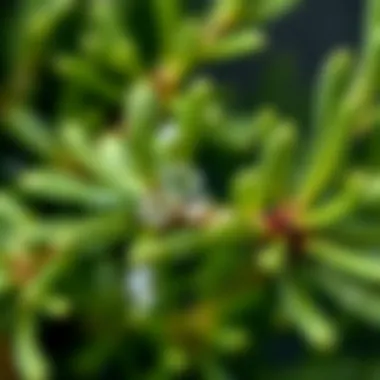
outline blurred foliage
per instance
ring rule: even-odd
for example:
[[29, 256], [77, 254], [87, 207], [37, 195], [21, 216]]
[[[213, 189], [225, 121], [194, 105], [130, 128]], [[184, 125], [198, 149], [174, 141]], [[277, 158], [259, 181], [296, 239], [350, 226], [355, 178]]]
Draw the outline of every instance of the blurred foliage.
[[[337, 50], [327, 59], [318, 76], [309, 115], [291, 56], [284, 55], [265, 70], [266, 75], [258, 81], [259, 94], [250, 105], [235, 107], [207, 74], [210, 67], [260, 53], [270, 42], [264, 28], [296, 7], [297, 0], [215, 0], [196, 5], [181, 0], [86, 0], [24, 0], [4, 8], [2, 67], [4, 81], [0, 95], [1, 135], [0, 250], [0, 323], [1, 379], [168, 379], [325, 378], [377, 378], [378, 363], [370, 358], [379, 346], [375, 333], [380, 321], [380, 233], [379, 119], [377, 102], [380, 86], [380, 2], [368, 0], [360, 51]], [[273, 362], [284, 370], [273, 373]], [[296, 125], [308, 119], [311, 125]]]

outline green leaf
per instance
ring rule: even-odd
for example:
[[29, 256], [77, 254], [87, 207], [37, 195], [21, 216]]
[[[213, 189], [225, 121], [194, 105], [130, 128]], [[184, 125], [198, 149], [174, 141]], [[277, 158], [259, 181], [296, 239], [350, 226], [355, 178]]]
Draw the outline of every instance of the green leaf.
[[316, 230], [327, 228], [346, 219], [357, 210], [357, 206], [361, 203], [366, 187], [366, 182], [359, 174], [350, 177], [346, 182], [344, 189], [331, 199], [324, 204], [308, 211], [301, 221], [303, 227]]
[[94, 160], [95, 152], [91, 145], [89, 137], [89, 132], [85, 129], [83, 124], [75, 120], [62, 120], [59, 126], [59, 140], [65, 153], [71, 158], [83, 165], [87, 169], [92, 171], [99, 166], [99, 162]]
[[267, 22], [282, 17], [289, 12], [297, 5], [302, 1], [300, 0], [259, 0], [252, 3], [253, 11], [256, 19], [263, 22]]
[[43, 220], [33, 226], [29, 232], [29, 237], [31, 241], [44, 244], [58, 251], [65, 251], [75, 249], [80, 249], [88, 247], [100, 246], [116, 239], [130, 229], [132, 218], [122, 211], [119, 212], [105, 213], [100, 216], [72, 219], [74, 218], [51, 219]]
[[132, 163], [127, 150], [122, 136], [105, 136], [96, 142], [92, 141], [88, 132], [84, 129], [82, 124], [74, 120], [67, 120], [61, 123], [60, 134], [60, 141], [66, 154], [90, 174], [97, 180], [104, 184], [124, 193], [128, 196], [134, 197], [139, 189], [139, 184], [136, 178], [136, 174], [132, 175]]
[[20, 179], [19, 184], [20, 189], [27, 194], [42, 199], [47, 199], [51, 201], [69, 204], [74, 204], [90, 208], [112, 208], [119, 207], [125, 203], [125, 199], [121, 194], [106, 188], [90, 184], [67, 174], [52, 170], [42, 170], [38, 171], [32, 171], [27, 173]]
[[281, 291], [282, 299], [285, 314], [293, 323], [301, 335], [316, 349], [324, 351], [329, 351], [334, 348], [337, 343], [338, 338], [336, 328], [330, 320], [317, 306], [312, 300], [310, 296], [298, 285], [297, 285], [288, 281], [282, 284]]
[[44, 314], [50, 317], [57, 319], [67, 318], [69, 316], [71, 309], [71, 305], [69, 300], [60, 296], [50, 295], [45, 297], [45, 298], [42, 302], [42, 307]]
[[244, 0], [214, 0], [213, 5], [210, 12], [209, 18], [212, 26], [219, 30], [219, 29], [223, 30], [224, 28], [234, 24], [235, 23], [244, 16], [242, 12], [244, 8]]
[[231, 193], [233, 201], [240, 215], [248, 219], [257, 217], [263, 210], [263, 187], [260, 172], [257, 168], [248, 168], [236, 174], [232, 182], [230, 193]]
[[158, 126], [159, 106], [157, 97], [152, 87], [149, 83], [144, 81], [136, 84], [129, 92], [126, 100], [125, 109], [125, 125], [127, 129], [128, 139], [128, 146], [130, 147], [132, 155], [138, 168], [146, 174], [151, 174], [154, 164], [154, 158], [152, 157], [154, 132]]
[[117, 72], [135, 75], [140, 73], [141, 69], [141, 61], [136, 43], [132, 37], [125, 29], [123, 22], [123, 17], [125, 9], [125, 4], [121, 1], [117, 0], [105, 2], [93, 0], [88, 3], [88, 27], [83, 36], [82, 45], [86, 53], [91, 55], [92, 58], [106, 65]]
[[[164, 347], [162, 353], [162, 364], [164, 376], [169, 378], [183, 373], [189, 368], [190, 364], [190, 358], [187, 352], [182, 347], [174, 346], [170, 346], [168, 347]], [[160, 378], [160, 376], [157, 377]], [[152, 378], [155, 379], [155, 377]]]
[[340, 276], [333, 275], [328, 273], [322, 272], [317, 280], [318, 284], [323, 288], [332, 299], [336, 303], [350, 313], [356, 316], [366, 322], [376, 327], [380, 327], [380, 292], [367, 289], [361, 285], [347, 280]]
[[316, 136], [320, 135], [326, 129], [330, 128], [333, 122], [339, 105], [345, 92], [349, 85], [350, 78], [353, 73], [353, 60], [349, 51], [341, 49], [331, 55], [323, 67], [320, 74], [317, 79], [315, 94], [313, 103], [314, 111], [313, 122]]
[[[113, 135], [103, 136], [103, 137], [94, 148], [94, 152], [98, 158], [94, 167], [94, 173], [98, 172], [98, 177], [102, 178], [106, 184], [112, 185], [133, 197], [137, 196], [141, 192], [143, 191], [143, 186], [133, 168], [133, 164], [130, 152], [126, 149], [124, 141], [121, 136]], [[91, 163], [95, 163], [93, 159]]]
[[351, 249], [351, 248], [342, 247], [331, 243], [319, 240], [309, 241], [308, 248], [310, 256], [321, 263], [338, 271], [343, 272], [362, 280], [375, 283], [380, 282], [380, 260], [377, 255]]
[[153, 4], [160, 38], [163, 52], [168, 52], [172, 49], [172, 44], [181, 22], [181, 16], [182, 11], [180, 5], [180, 1], [176, 0], [170, 0], [164, 1], [158, 0], [154, 0]]
[[257, 167], [247, 168], [235, 176], [232, 185], [232, 196], [239, 210], [244, 214], [251, 215], [252, 218], [268, 206], [273, 206], [278, 202], [287, 198], [292, 176], [293, 175], [291, 170], [296, 138], [295, 130], [292, 124], [285, 123], [280, 125], [265, 136], [264, 148], [261, 161]]
[[69, 271], [75, 262], [81, 257], [81, 253], [86, 252], [90, 249], [102, 247], [103, 251], [107, 252], [107, 247], [116, 242], [127, 232], [131, 225], [130, 219], [121, 213], [114, 213], [86, 219], [74, 219], [71, 221], [50, 221], [43, 224], [37, 225], [34, 236], [39, 243], [47, 243], [52, 249], [52, 254], [49, 260], [43, 267], [41, 271], [23, 290], [21, 296], [21, 302], [26, 306], [36, 310], [41, 308], [46, 310], [48, 306], [47, 302], [51, 301], [51, 292], [55, 283], [65, 272]]
[[49, 372], [50, 372], [48, 363], [45, 356], [42, 352], [41, 344], [39, 340], [37, 328], [37, 316], [28, 312], [20, 312], [20, 316], [16, 320], [14, 340], [14, 353], [15, 363], [20, 373], [22, 379], [29, 380], [47, 380], [51, 378]]
[[[9, 194], [5, 193], [0, 193], [0, 253], [9, 252], [14, 250], [23, 249], [25, 242], [25, 237], [33, 222], [34, 215], [27, 209], [22, 206], [22, 204]], [[0, 258], [0, 266], [2, 261]], [[5, 270], [5, 273], [10, 271]]]
[[[224, 215], [221, 213], [212, 223], [199, 229], [185, 229], [161, 236], [153, 235], [146, 235], [137, 240], [129, 253], [133, 263], [138, 265], [154, 263], [164, 263], [173, 260], [180, 259], [189, 255], [202, 254], [206, 248], [213, 247], [217, 244], [226, 244], [230, 242], [238, 241], [242, 236], [248, 233], [239, 219], [231, 215]], [[249, 231], [252, 238], [256, 233]]]
[[189, 19], [182, 23], [174, 35], [173, 50], [168, 58], [172, 59], [174, 62], [174, 67], [178, 70], [177, 75], [183, 76], [191, 70], [199, 61], [202, 56], [202, 46], [203, 40], [201, 32], [201, 26], [199, 21], [195, 19]]
[[32, 219], [32, 215], [30, 211], [25, 207], [12, 195], [5, 192], [0, 192], [0, 220], [6, 220], [12, 223], [17, 224], [25, 224], [29, 223]]
[[269, 244], [265, 248], [258, 252], [257, 257], [255, 260], [255, 264], [257, 265], [258, 269], [266, 274], [273, 275], [277, 275], [280, 273], [282, 273], [286, 264], [286, 244], [282, 241], [276, 241]]
[[314, 141], [309, 164], [300, 187], [299, 199], [302, 204], [308, 205], [314, 202], [326, 189], [339, 172], [350, 148], [350, 143], [355, 135], [355, 129], [360, 123], [360, 119], [366, 111], [371, 113], [375, 97], [375, 86], [377, 82], [378, 68], [378, 64], [380, 61], [380, 29], [376, 29], [369, 44], [368, 53], [364, 52], [357, 71], [345, 96], [337, 107], [336, 115], [332, 121], [329, 128], [325, 128], [315, 141]]
[[250, 30], [248, 31], [243, 31], [234, 33], [220, 39], [214, 44], [207, 48], [204, 54], [204, 59], [209, 60], [227, 60], [234, 59], [260, 51], [266, 46], [266, 42], [265, 35], [261, 31], [255, 30]]
[[359, 75], [353, 83], [348, 93], [339, 107], [337, 114], [329, 128], [324, 129], [317, 139], [313, 141], [309, 164], [303, 176], [300, 185], [299, 196], [299, 202], [305, 206], [312, 204], [326, 189], [342, 169], [342, 164], [347, 154], [354, 135], [354, 129], [357, 125], [359, 116], [363, 109], [365, 109], [368, 103], [369, 91], [369, 86], [365, 76]]
[[376, 224], [371, 224], [367, 222], [353, 221], [351, 220], [345, 223], [344, 220], [343, 222], [331, 228], [327, 228], [324, 232], [325, 235], [338, 241], [347, 244], [364, 248], [371, 247], [375, 248], [379, 246], [380, 242], [380, 233], [379, 235], [380, 227]]
[[380, 78], [378, 73], [378, 69], [380, 61], [380, 24], [373, 30], [371, 37], [367, 43], [367, 45], [364, 50], [360, 68], [361, 72], [360, 74], [363, 78], [363, 81], [366, 81], [370, 97], [374, 96], [378, 86]]
[[25, 109], [15, 108], [10, 110], [6, 116], [6, 120], [9, 132], [24, 144], [32, 151], [46, 157], [50, 157], [54, 155], [55, 142], [51, 133], [49, 130], [47, 125], [29, 110]]
[[217, 328], [213, 335], [214, 335], [213, 340], [218, 349], [223, 352], [230, 353], [238, 353], [247, 348], [250, 344], [250, 338], [248, 332], [241, 329], [236, 328], [232, 327], [224, 326]]
[[264, 205], [273, 204], [287, 198], [290, 184], [293, 175], [292, 172], [293, 157], [296, 140], [296, 132], [294, 127], [292, 124], [284, 123], [274, 130], [272, 134], [268, 138], [264, 148], [263, 156], [260, 165], [260, 171], [262, 186], [262, 190], [264, 197]]
[[195, 253], [205, 242], [204, 236], [196, 231], [183, 231], [183, 232], [172, 234], [164, 237], [146, 236], [137, 241], [130, 253], [133, 263], [140, 264], [147, 264], [161, 262], [166, 262], [170, 260], [178, 259]]
[[370, 174], [364, 174], [363, 179], [365, 186], [362, 191], [360, 195], [361, 195], [360, 200], [361, 205], [373, 208], [376, 208], [376, 206], [380, 206], [380, 178], [376, 173], [372, 175]]
[[362, 59], [361, 66], [362, 75], [368, 82], [369, 90], [372, 97], [374, 98], [380, 82], [380, 76], [378, 70], [380, 62], [380, 8], [379, 3], [375, 0], [368, 0], [366, 28], [367, 28], [364, 34], [364, 40], [365, 42], [362, 54]]
[[229, 118], [228, 115], [221, 114], [221, 120], [215, 127], [210, 137], [213, 140], [218, 144], [228, 149], [239, 153], [244, 152], [249, 153], [254, 151], [264, 139], [265, 141], [279, 123], [279, 121], [275, 111], [269, 107], [264, 107], [249, 117], [243, 117], [233, 116]]
[[194, 83], [183, 97], [178, 100], [175, 105], [175, 115], [178, 122], [178, 132], [181, 142], [177, 153], [180, 159], [187, 159], [193, 156], [193, 154], [197, 146], [206, 133], [205, 127], [207, 127], [207, 113], [212, 105], [213, 88], [208, 81], [200, 80]]
[[364, 49], [364, 55], [370, 55], [372, 46], [373, 39], [378, 39], [377, 35], [380, 27], [380, 3], [376, 0], [367, 0], [365, 7], [365, 13], [363, 22], [364, 26], [363, 31], [363, 39], [365, 44]]
[[93, 62], [85, 58], [70, 56], [60, 56], [54, 62], [56, 70], [66, 81], [70, 81], [72, 83], [78, 88], [89, 90], [103, 96], [107, 100], [113, 102], [117, 102], [120, 100], [122, 93], [121, 87], [116, 83], [111, 83]]
[[36, 43], [41, 43], [44, 39], [49, 37], [53, 29], [66, 14], [71, 10], [75, 3], [75, 0], [39, 0], [37, 1], [30, 1], [29, 11], [30, 12], [25, 22], [27, 26], [26, 31], [26, 36], [28, 41], [32, 41]]

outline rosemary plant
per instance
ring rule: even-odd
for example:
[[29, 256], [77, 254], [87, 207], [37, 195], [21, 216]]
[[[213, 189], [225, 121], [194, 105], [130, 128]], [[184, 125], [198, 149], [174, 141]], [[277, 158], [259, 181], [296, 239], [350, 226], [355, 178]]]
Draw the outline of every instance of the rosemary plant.
[[[214, 0], [197, 13], [178, 0], [123, 1], [23, 0], [18, 7], [7, 54], [8, 82], [2, 89], [1, 118], [3, 130], [29, 158], [17, 177], [2, 187], [0, 195], [0, 280], [2, 335], [4, 349], [11, 357], [13, 377], [27, 380], [107, 378], [171, 379], [195, 373], [195, 378], [228, 379], [225, 356], [253, 355], [262, 348], [254, 343], [261, 330], [252, 321], [261, 313], [274, 331], [285, 327], [296, 331], [314, 350], [329, 351], [338, 348], [346, 327], [338, 321], [332, 305], [377, 327], [380, 323], [380, 233], [380, 176], [378, 170], [378, 94], [380, 87], [380, 1], [368, 0], [360, 52], [339, 49], [328, 58], [319, 75], [313, 100], [310, 132], [306, 138], [295, 121], [277, 112], [275, 104], [242, 115], [228, 108], [215, 83], [204, 74], [204, 66], [260, 52], [267, 45], [266, 25], [292, 9], [298, 0]], [[201, 154], [213, 145], [222, 155], [244, 157], [246, 162], [229, 176], [227, 193], [217, 197]], [[77, 326], [67, 350], [45, 337], [53, 324], [60, 343], [67, 325]], [[366, 144], [366, 157], [358, 163], [353, 153], [357, 143]], [[105, 375], [110, 367], [117, 368], [114, 375]]]

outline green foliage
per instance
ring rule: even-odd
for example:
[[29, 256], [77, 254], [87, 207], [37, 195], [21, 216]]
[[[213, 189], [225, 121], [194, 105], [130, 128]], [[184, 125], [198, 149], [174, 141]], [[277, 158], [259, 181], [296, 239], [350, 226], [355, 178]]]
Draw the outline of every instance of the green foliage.
[[[380, 192], [378, 168], [370, 161], [356, 166], [352, 148], [357, 140], [372, 139], [371, 145], [379, 148], [377, 108], [380, 60], [380, 8], [378, 0], [368, 0], [361, 51], [356, 54], [340, 49], [328, 59], [319, 76], [313, 100], [311, 138], [307, 143], [299, 136], [297, 122], [277, 113], [275, 104], [240, 116], [226, 106], [212, 81], [202, 76], [202, 66], [260, 52], [269, 42], [263, 27], [292, 9], [298, 0], [214, 0], [201, 14], [189, 15], [180, 0], [123, 1], [117, 0], [80, 2], [56, 0], [23, 1], [12, 35], [6, 86], [2, 89], [1, 115], [4, 132], [31, 154], [31, 161], [18, 178], [0, 190], [0, 298], [7, 311], [1, 318], [2, 334], [16, 367], [16, 378], [35, 380], [66, 378], [107, 378], [107, 369], [116, 368], [116, 378], [169, 379], [195, 373], [196, 378], [225, 379], [230, 371], [226, 357], [255, 356], [261, 347], [254, 342], [261, 329], [254, 321], [259, 313], [276, 332], [279, 319], [317, 351], [329, 352], [338, 348], [345, 328], [320, 294], [324, 294], [346, 313], [377, 327], [380, 320], [379, 204]], [[233, 156], [250, 161], [229, 175], [228, 195], [218, 198], [200, 156], [213, 147], [227, 157]], [[60, 322], [78, 326], [67, 355], [46, 343], [42, 334], [52, 323], [62, 335]], [[55, 100], [49, 112], [42, 112], [37, 101], [41, 87]], [[152, 25], [136, 28], [135, 20], [142, 11], [152, 16]], [[73, 43], [62, 38], [73, 23]], [[307, 155], [300, 155], [300, 143], [307, 145]], [[147, 360], [138, 360], [140, 350]], [[108, 116], [116, 112], [116, 121]]]

